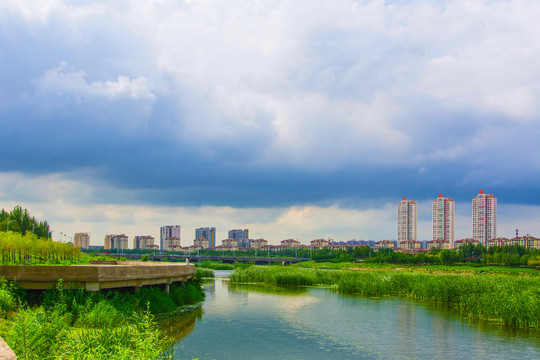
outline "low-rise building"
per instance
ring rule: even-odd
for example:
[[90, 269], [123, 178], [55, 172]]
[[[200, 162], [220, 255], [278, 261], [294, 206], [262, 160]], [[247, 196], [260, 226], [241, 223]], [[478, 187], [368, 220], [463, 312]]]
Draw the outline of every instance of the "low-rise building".
[[432, 248], [439, 249], [450, 249], [450, 241], [439, 239], [434, 239], [436, 240], [431, 240], [427, 242], [428, 246], [428, 249], [434, 249]]
[[397, 248], [410, 250], [415, 249], [419, 249], [421, 248], [421, 244], [419, 241], [413, 240], [407, 240], [399, 242], [398, 246], [399, 247]]
[[189, 246], [189, 251], [192, 252], [197, 252], [199, 250], [203, 249], [203, 247], [199, 245], [194, 245], [196, 244]]
[[377, 241], [375, 244], [376, 247], [381, 248], [391, 248], [395, 247], [395, 245], [394, 241], [386, 240], [380, 240], [382, 241]]
[[281, 240], [281, 245], [290, 248], [295, 248], [299, 246], [299, 241], [292, 239]]
[[237, 240], [230, 238], [228, 239], [226, 239], [222, 240], [222, 248], [227, 249], [237, 248], [238, 247], [238, 243]]
[[329, 244], [328, 243], [327, 248], [334, 250], [347, 250], [347, 249], [349, 246], [345, 244]]
[[254, 239], [256, 240], [251, 240], [251, 247], [255, 249], [261, 249], [265, 246], [268, 245], [268, 241], [264, 239]]
[[528, 249], [540, 249], [540, 239], [532, 236], [526, 235], [528, 236], [523, 236], [514, 238], [510, 240], [509, 241], [508, 245], [516, 245], [527, 248]]
[[209, 246], [209, 241], [205, 238], [198, 238], [194, 240], [194, 245], [196, 246], [200, 246], [202, 248], [208, 248]]
[[328, 247], [329, 243], [329, 240], [323, 239], [314, 239], [316, 240], [311, 240], [310, 244], [312, 249], [320, 249]]
[[508, 238], [504, 238], [500, 237], [499, 238], [495, 238], [487, 240], [486, 245], [487, 248], [489, 248], [493, 246], [506, 246], [510, 244], [510, 240]]
[[476, 245], [480, 244], [480, 241], [476, 240], [472, 238], [466, 238], [464, 239], [456, 240], [454, 243], [455, 248], [457, 249], [464, 246], [471, 244]]

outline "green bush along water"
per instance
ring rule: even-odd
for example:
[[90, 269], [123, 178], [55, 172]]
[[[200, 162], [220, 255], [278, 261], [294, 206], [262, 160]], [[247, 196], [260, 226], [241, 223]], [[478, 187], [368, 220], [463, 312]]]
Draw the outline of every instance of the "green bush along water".
[[436, 303], [445, 304], [462, 314], [478, 318], [492, 320], [502, 324], [523, 328], [540, 328], [540, 278], [504, 275], [468, 275], [420, 273], [401, 271], [355, 271], [321, 270], [281, 267], [253, 267], [245, 269], [237, 269], [230, 277], [230, 281], [236, 283], [264, 283], [288, 286], [293, 285], [308, 286], [327, 285], [344, 294], [358, 294], [368, 296], [383, 296], [387, 295], [406, 296], [416, 299]]
[[20, 359], [169, 359], [173, 356], [163, 351], [171, 345], [171, 340], [157, 327], [152, 315], [172, 312], [182, 305], [194, 303], [204, 299], [204, 294], [200, 285], [200, 278], [196, 277], [195, 281], [182, 285], [171, 285], [168, 293], [156, 287], [142, 287], [138, 293], [122, 291], [87, 292], [83, 290], [64, 289], [61, 280], [56, 288], [40, 294], [26, 291], [4, 280], [0, 281], [0, 310], [2, 315], [9, 319], [2, 322], [1, 335]]
[[201, 277], [206, 277], [213, 278], [214, 276], [214, 271], [210, 269], [207, 268], [197, 267], [196, 272], [197, 275]]

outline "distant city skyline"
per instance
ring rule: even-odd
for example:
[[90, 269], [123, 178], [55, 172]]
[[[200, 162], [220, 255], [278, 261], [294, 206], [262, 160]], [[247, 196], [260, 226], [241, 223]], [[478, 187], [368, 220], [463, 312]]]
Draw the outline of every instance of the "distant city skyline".
[[[475, 224], [479, 224], [479, 212], [486, 219], [482, 223], [491, 225], [491, 231], [486, 231], [488, 240], [496, 236], [491, 237], [490, 234], [496, 234], [497, 222], [497, 198], [492, 194], [485, 194], [483, 190], [480, 190], [478, 195], [473, 198], [470, 208], [472, 214], [468, 220], [472, 227], [469, 235], [461, 236], [456, 236], [451, 225], [453, 221], [455, 226], [455, 205], [451, 197], [443, 197], [441, 192], [431, 205], [432, 213], [431, 230], [432, 234], [432, 238], [428, 238], [418, 239], [420, 241], [425, 241], [441, 239], [449, 241], [452, 248], [455, 240], [471, 238], [475, 238]], [[416, 222], [417, 214], [417, 208], [416, 201], [404, 198], [398, 205], [398, 215], [397, 220], [398, 234], [397, 238], [388, 237], [382, 238], [371, 238], [353, 237], [341, 238], [333, 236], [315, 236], [313, 238], [307, 238], [299, 242], [307, 244], [313, 239], [326, 238], [331, 238], [337, 242], [344, 242], [352, 240], [359, 241], [373, 241], [388, 240], [395, 241], [398, 245], [400, 241], [417, 239], [400, 239], [399, 235], [400, 229], [404, 229], [411, 237], [414, 232], [407, 227]], [[206, 234], [211, 234], [215, 237], [213, 241], [214, 246], [218, 245], [222, 241], [229, 238], [240, 238], [238, 246], [245, 247], [249, 245], [247, 240], [255, 238], [249, 234], [249, 229], [237, 229], [227, 230], [227, 237], [216, 237], [217, 231], [216, 227], [195, 228], [195, 236], [193, 240], [200, 238], [204, 238]], [[256, 237], [267, 240], [270, 245], [279, 245], [283, 240], [295, 238], [294, 234], [288, 237], [281, 239], [270, 239], [262, 235]], [[188, 240], [180, 245], [184, 247], [192, 245], [192, 240]], [[515, 236], [515, 232], [511, 232], [504, 237], [511, 238]], [[181, 229], [181, 225], [175, 225], [176, 233]], [[520, 235], [535, 235], [534, 233], [526, 232]], [[442, 229], [446, 228], [446, 235], [435, 235], [444, 233]], [[479, 204], [484, 206], [484, 209], [479, 211]], [[475, 239], [485, 244], [486, 240], [483, 241]], [[403, 221], [408, 225], [403, 227]], [[442, 223], [442, 225], [434, 226], [438, 223]], [[454, 238], [450, 237], [454, 232]], [[160, 227], [165, 228], [169, 228], [170, 226]], [[210, 246], [205, 243], [204, 247]]]

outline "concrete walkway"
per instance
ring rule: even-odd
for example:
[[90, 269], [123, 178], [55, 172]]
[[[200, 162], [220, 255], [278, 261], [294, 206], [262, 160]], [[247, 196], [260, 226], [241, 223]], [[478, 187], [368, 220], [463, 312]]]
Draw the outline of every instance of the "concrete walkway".
[[16, 360], [17, 358], [16, 356], [11, 349], [5, 342], [1, 337], [0, 339], [0, 360]]

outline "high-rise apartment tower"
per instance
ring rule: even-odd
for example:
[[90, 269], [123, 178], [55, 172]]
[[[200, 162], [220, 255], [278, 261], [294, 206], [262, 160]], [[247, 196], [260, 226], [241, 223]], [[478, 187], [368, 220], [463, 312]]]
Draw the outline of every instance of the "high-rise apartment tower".
[[454, 247], [454, 232], [455, 226], [454, 222], [455, 214], [455, 203], [451, 197], [442, 197], [441, 193], [439, 196], [433, 203], [433, 240], [442, 240], [449, 241], [450, 245], [450, 249]]
[[214, 227], [207, 227], [203, 228], [197, 228], [195, 234], [195, 239], [205, 239], [209, 242], [203, 247], [208, 248], [215, 248], [215, 238], [216, 228]]
[[487, 241], [496, 237], [497, 204], [497, 200], [495, 196], [491, 194], [484, 194], [482, 189], [480, 190], [478, 195], [472, 199], [472, 210], [473, 238], [485, 246], [487, 245]]
[[397, 241], [417, 240], [417, 206], [415, 200], [406, 200], [406, 197], [403, 197], [403, 199], [398, 205], [398, 227], [397, 231], [398, 233]]
[[173, 247], [179, 247], [181, 242], [181, 225], [172, 225], [170, 226], [165, 226], [161, 227], [160, 234], [160, 246], [161, 250], [173, 250]]
[[240, 247], [250, 247], [249, 238], [249, 230], [247, 229], [233, 229], [228, 232], [228, 237], [229, 239], [233, 239], [237, 241], [237, 246]]

